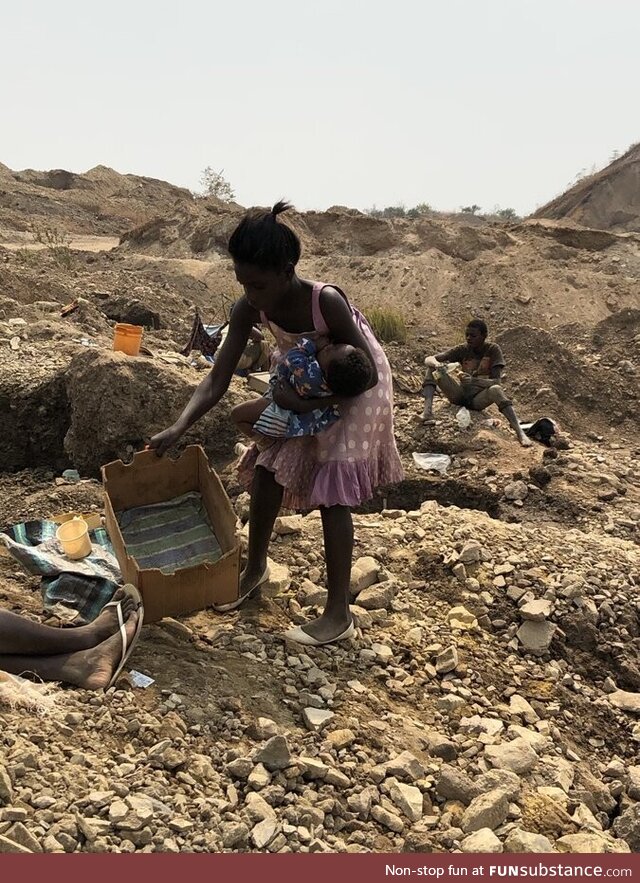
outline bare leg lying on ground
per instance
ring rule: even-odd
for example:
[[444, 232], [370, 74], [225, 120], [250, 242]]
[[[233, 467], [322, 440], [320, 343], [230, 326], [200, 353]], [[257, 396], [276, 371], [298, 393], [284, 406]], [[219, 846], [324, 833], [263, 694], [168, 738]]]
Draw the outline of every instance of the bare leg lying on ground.
[[[120, 661], [122, 653], [122, 637], [119, 631], [93, 648], [76, 652], [48, 656], [18, 655], [0, 655], [0, 669], [12, 674], [19, 675], [30, 673], [46, 681], [58, 681], [91, 690], [103, 689], [107, 687]], [[125, 626], [127, 645], [131, 642], [135, 632], [140, 611], [134, 610], [129, 613]]]
[[[0, 654], [18, 654], [28, 656], [50, 656], [89, 649], [101, 643], [116, 632], [119, 628], [117, 613], [112, 606], [101, 612], [94, 622], [86, 626], [63, 628], [44, 625], [7, 611], [0, 610]], [[134, 600], [124, 593], [122, 589], [118, 589], [112, 600], [121, 602], [125, 622], [134, 608]]]

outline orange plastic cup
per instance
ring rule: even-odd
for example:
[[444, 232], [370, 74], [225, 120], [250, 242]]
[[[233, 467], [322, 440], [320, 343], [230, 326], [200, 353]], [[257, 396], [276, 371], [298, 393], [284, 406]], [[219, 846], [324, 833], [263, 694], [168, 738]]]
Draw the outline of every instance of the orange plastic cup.
[[115, 326], [113, 345], [113, 350], [123, 352], [131, 356], [136, 356], [139, 354], [143, 331], [143, 327], [118, 322]]

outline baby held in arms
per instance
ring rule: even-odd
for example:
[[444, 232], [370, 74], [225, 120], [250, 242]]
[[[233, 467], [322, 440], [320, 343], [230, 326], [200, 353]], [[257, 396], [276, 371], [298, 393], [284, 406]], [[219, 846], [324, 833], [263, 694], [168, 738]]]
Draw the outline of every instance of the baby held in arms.
[[358, 396], [368, 388], [371, 378], [371, 364], [364, 351], [350, 345], [329, 343], [318, 350], [314, 341], [302, 337], [279, 364], [270, 379], [270, 389], [263, 397], [243, 403], [232, 410], [231, 416], [239, 431], [262, 447], [276, 440], [318, 434], [340, 419], [338, 406], [341, 398]]

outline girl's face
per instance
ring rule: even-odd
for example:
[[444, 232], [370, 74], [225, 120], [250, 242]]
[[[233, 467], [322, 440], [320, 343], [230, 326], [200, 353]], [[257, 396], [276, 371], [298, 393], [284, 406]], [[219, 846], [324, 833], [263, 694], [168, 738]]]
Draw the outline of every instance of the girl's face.
[[290, 290], [293, 268], [288, 268], [280, 272], [265, 269], [249, 264], [242, 264], [234, 262], [234, 269], [236, 278], [244, 290], [245, 296], [252, 307], [259, 311], [268, 312], [276, 307]]
[[343, 344], [333, 344], [329, 343], [317, 353], [317, 360], [324, 374], [326, 374], [332, 362], [338, 359], [342, 359], [346, 357], [356, 349], [351, 345]]

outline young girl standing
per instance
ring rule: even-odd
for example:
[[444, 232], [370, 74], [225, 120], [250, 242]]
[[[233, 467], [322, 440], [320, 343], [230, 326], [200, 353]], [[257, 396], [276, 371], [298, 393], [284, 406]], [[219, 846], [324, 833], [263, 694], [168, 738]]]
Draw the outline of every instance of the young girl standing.
[[376, 487], [400, 481], [403, 473], [394, 438], [392, 381], [389, 363], [365, 318], [350, 305], [342, 291], [336, 287], [299, 278], [295, 269], [301, 253], [299, 237], [277, 217], [291, 206], [279, 201], [271, 211], [249, 210], [230, 238], [229, 246], [236, 277], [246, 292], [233, 307], [228, 335], [210, 374], [203, 380], [175, 424], [152, 438], [150, 444], [161, 456], [184, 432], [219, 401], [227, 389], [252, 328], [258, 322], [270, 328], [278, 345], [273, 357], [274, 367], [301, 337], [312, 339], [318, 350], [330, 343], [350, 345], [367, 353], [373, 369], [370, 387], [356, 398], [301, 399], [289, 385], [282, 384], [274, 391], [274, 400], [280, 407], [303, 413], [337, 403], [343, 417], [318, 435], [281, 439], [261, 452], [253, 445], [239, 463], [240, 481], [251, 488], [248, 559], [240, 580], [240, 599], [219, 609], [230, 610], [242, 603], [267, 578], [267, 553], [274, 522], [281, 507], [305, 510], [320, 508], [323, 526], [328, 596], [322, 616], [285, 634], [286, 639], [314, 646], [349, 638], [355, 631], [349, 610], [349, 588], [353, 547], [352, 508], [373, 497]]

